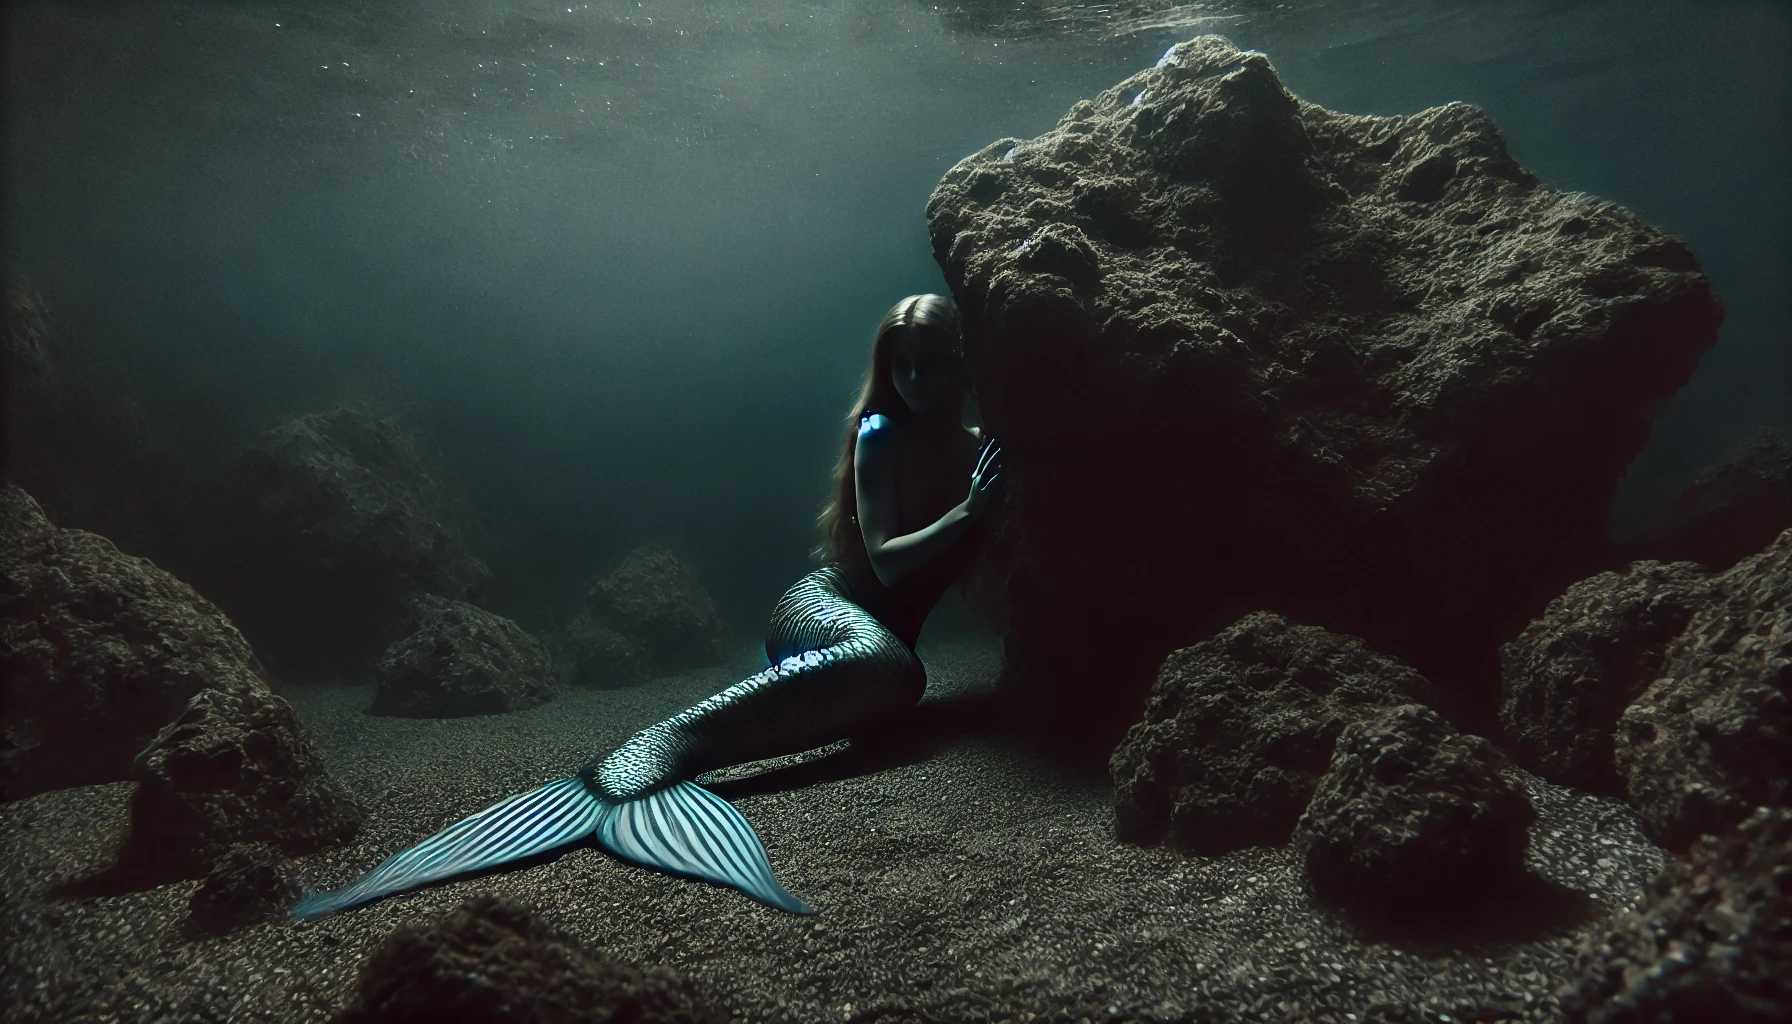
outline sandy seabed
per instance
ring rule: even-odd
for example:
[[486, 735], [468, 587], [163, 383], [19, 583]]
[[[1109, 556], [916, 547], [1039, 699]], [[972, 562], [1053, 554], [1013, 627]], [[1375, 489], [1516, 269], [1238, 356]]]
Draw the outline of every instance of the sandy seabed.
[[[982, 724], [1002, 655], [994, 636], [923, 637], [930, 687], [909, 739], [720, 785], [760, 833], [781, 882], [820, 911], [804, 918], [768, 909], [732, 891], [635, 868], [582, 845], [546, 862], [438, 885], [306, 923], [266, 922], [220, 938], [190, 939], [181, 928], [196, 879], [114, 897], [69, 896], [64, 888], [108, 867], [125, 837], [134, 782], [68, 789], [0, 805], [0, 958], [6, 1020], [324, 1022], [351, 999], [357, 968], [370, 949], [401, 923], [435, 923], [470, 896], [487, 891], [534, 906], [548, 922], [616, 959], [681, 969], [739, 1022], [1231, 1020], [1559, 1020], [1555, 989], [1573, 976], [1577, 941], [1610, 911], [1628, 906], [1664, 861], [1626, 805], [1516, 774], [1538, 807], [1529, 856], [1539, 876], [1596, 900], [1577, 922], [1516, 941], [1426, 945], [1371, 942], [1308, 896], [1289, 850], [1256, 847], [1212, 860], [1117, 843], [1107, 780], [1068, 775]], [[288, 691], [329, 768], [369, 812], [353, 843], [294, 861], [309, 886], [333, 889], [450, 822], [516, 792], [565, 775], [636, 730], [758, 670], [765, 659], [744, 643], [726, 665], [623, 690], [574, 689], [529, 712], [439, 721], [368, 716], [371, 686], [321, 687]]]

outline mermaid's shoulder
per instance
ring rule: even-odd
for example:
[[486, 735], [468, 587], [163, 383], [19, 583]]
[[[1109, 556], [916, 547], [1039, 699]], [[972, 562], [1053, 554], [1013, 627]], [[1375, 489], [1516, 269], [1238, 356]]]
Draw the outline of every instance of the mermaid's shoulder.
[[891, 420], [882, 413], [868, 412], [860, 417], [858, 429], [858, 438], [861, 443], [880, 441], [890, 435]]

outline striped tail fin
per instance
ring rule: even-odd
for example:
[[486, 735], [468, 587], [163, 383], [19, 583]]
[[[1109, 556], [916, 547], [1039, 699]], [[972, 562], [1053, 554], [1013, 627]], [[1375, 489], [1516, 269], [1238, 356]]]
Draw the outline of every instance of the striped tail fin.
[[563, 779], [509, 798], [460, 821], [416, 845], [393, 856], [355, 883], [335, 892], [308, 894], [292, 910], [293, 919], [313, 918], [369, 901], [390, 893], [537, 854], [584, 837], [595, 829], [609, 806], [590, 791], [581, 777]]
[[785, 890], [772, 873], [765, 850], [746, 819], [725, 800], [687, 780], [639, 798], [613, 805], [598, 825], [595, 838], [602, 847], [624, 860], [676, 874], [732, 887], [769, 906], [797, 914], [814, 913], [814, 909]]
[[504, 800], [457, 823], [390, 858], [352, 885], [332, 892], [307, 894], [290, 913], [294, 919], [314, 918], [424, 884], [535, 855], [595, 833], [597, 844], [626, 861], [731, 887], [769, 906], [804, 915], [814, 909], [785, 890], [773, 877], [767, 856], [753, 829], [730, 803], [688, 781], [619, 804], [599, 796], [577, 775]]

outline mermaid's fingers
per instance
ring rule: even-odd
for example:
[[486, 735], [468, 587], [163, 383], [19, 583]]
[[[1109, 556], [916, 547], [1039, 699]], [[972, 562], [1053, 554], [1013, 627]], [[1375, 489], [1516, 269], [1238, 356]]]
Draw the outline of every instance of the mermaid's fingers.
[[979, 455], [977, 463], [974, 469], [973, 475], [981, 474], [997, 449], [994, 441], [992, 440], [985, 444]]

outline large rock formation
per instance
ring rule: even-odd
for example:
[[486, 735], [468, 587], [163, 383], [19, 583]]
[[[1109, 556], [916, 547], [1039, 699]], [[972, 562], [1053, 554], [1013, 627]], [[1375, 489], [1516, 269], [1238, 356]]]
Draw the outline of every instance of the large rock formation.
[[473, 898], [434, 927], [402, 926], [362, 963], [356, 999], [335, 1020], [335, 1024], [434, 1024], [439, 1021], [490, 1024], [556, 1021], [588, 1021], [594, 1024], [719, 1024], [728, 1018], [708, 1005], [682, 975], [665, 967], [637, 967], [603, 958], [549, 925], [528, 908], [488, 895]]
[[1686, 859], [1671, 863], [1653, 883], [1641, 908], [1622, 914], [1588, 939], [1582, 951], [1583, 977], [1563, 1002], [1569, 1020], [1575, 1024], [1674, 1024], [1711, 1021], [1732, 1024], [1775, 1024], [1792, 1018], [1792, 809], [1761, 807], [1741, 825], [1700, 839]]
[[652, 677], [721, 663], [721, 629], [714, 603], [689, 564], [664, 545], [650, 542], [630, 551], [612, 572], [588, 591], [586, 612], [570, 625], [565, 642], [577, 660], [576, 678], [583, 684], [605, 686], [624, 685]]
[[119, 864], [129, 874], [153, 880], [203, 876], [230, 847], [242, 843], [268, 843], [294, 854], [310, 852], [353, 835], [364, 812], [327, 772], [292, 706], [255, 678], [230, 690], [208, 689], [194, 695], [178, 718], [164, 727], [137, 759], [136, 774], [141, 783], [131, 802], [131, 832]]
[[1484, 738], [1460, 734], [1429, 709], [1415, 704], [1379, 711], [1344, 727], [1330, 763], [1293, 835], [1316, 895], [1378, 928], [1431, 925], [1478, 916], [1526, 879], [1527, 830], [1537, 815], [1522, 789], [1501, 775], [1503, 760]]
[[1682, 848], [1703, 833], [1722, 831], [1743, 818], [1756, 806], [1792, 803], [1792, 530], [1787, 530], [1767, 549], [1712, 578], [1711, 597], [1667, 649], [1659, 677], [1622, 713], [1615, 736], [1616, 765], [1651, 837], [1671, 848]]
[[415, 631], [391, 645], [381, 659], [377, 669], [378, 686], [371, 709], [373, 714], [415, 717], [453, 717], [499, 713], [530, 708], [554, 698], [551, 657], [543, 644], [510, 620], [463, 602], [425, 595], [414, 601]]
[[9, 800], [51, 789], [124, 780], [133, 777], [132, 760], [196, 693], [209, 688], [235, 689], [253, 685], [252, 652], [244, 637], [216, 607], [187, 585], [146, 560], [123, 554], [107, 539], [85, 531], [57, 528], [23, 489], [8, 485], [0, 496], [0, 794]]
[[1614, 761], [1613, 735], [1622, 711], [1660, 676], [1666, 649], [1709, 600], [1710, 580], [1703, 566], [1688, 562], [1666, 564], [1641, 560], [1622, 572], [1606, 572], [1572, 585], [1513, 641], [1501, 647], [1503, 701], [1499, 718], [1525, 763], [1551, 781], [1602, 793], [1622, 792]]
[[1463, 694], [1490, 721], [1497, 677], [1496, 652], [1554, 593], [1597, 568], [1616, 480], [1647, 439], [1654, 410], [1687, 381], [1722, 316], [1688, 248], [1609, 202], [1545, 187], [1510, 157], [1498, 129], [1477, 108], [1455, 103], [1406, 116], [1356, 118], [1290, 96], [1264, 56], [1206, 36], [1173, 47], [1157, 65], [1072, 108], [1053, 130], [1033, 140], [1003, 139], [962, 161], [944, 176], [926, 207], [935, 255], [965, 317], [967, 358], [987, 428], [1005, 445], [1016, 562], [1009, 577], [1011, 674], [1051, 719], [1103, 732], [1129, 721], [1162, 656], [1261, 606], [1362, 638]]
[[1279, 845], [1286, 842], [1333, 757], [1334, 745], [1346, 725], [1382, 709], [1431, 698], [1431, 686], [1410, 667], [1374, 651], [1359, 640], [1314, 627], [1295, 625], [1270, 612], [1248, 615], [1210, 640], [1172, 653], [1163, 664], [1143, 720], [1133, 726], [1111, 756], [1110, 767], [1116, 790], [1116, 833], [1121, 840], [1144, 844], [1166, 840], [1181, 849], [1213, 856], [1249, 845]]
[[1781, 531], [1792, 527], [1792, 436], [1769, 428], [1759, 428], [1721, 462], [1705, 471], [1671, 503], [1660, 520], [1625, 546], [1639, 557], [1664, 560], [1689, 560], [1714, 569], [1724, 569], [1767, 546]]
[[469, 551], [444, 488], [428, 473], [416, 443], [397, 422], [351, 407], [289, 419], [247, 445], [233, 468], [235, 491], [230, 514], [235, 528], [227, 543], [235, 561], [218, 571], [230, 591], [225, 601], [257, 645], [282, 667], [303, 673], [364, 670], [395, 640], [408, 618], [408, 601], [418, 592], [459, 599], [478, 593], [489, 581], [489, 569]]

